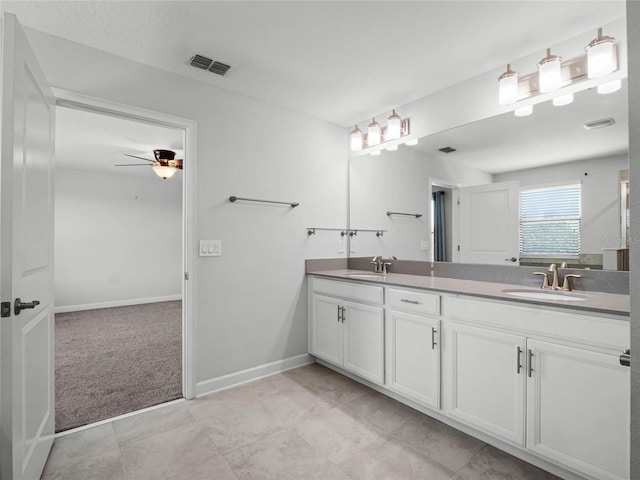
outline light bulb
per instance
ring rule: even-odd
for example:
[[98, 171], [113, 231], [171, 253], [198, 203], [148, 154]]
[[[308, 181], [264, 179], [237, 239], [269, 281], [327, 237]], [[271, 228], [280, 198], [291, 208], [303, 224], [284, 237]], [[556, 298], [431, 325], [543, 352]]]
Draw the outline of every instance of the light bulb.
[[397, 139], [401, 137], [401, 125], [402, 121], [400, 116], [393, 109], [392, 115], [388, 117], [388, 122], [386, 131], [385, 140], [392, 140]]
[[405, 142], [405, 145], [410, 146], [414, 146], [418, 144], [418, 139], [413, 139], [411, 140], [407, 140], [409, 141]]
[[602, 28], [599, 28], [596, 38], [589, 43], [585, 48], [588, 58], [588, 78], [596, 78], [607, 75], [613, 72], [615, 68], [615, 61], [614, 46], [615, 38], [602, 35]]
[[499, 86], [499, 105], [508, 105], [516, 102], [518, 98], [519, 73], [511, 70], [510, 65], [507, 65], [507, 70], [498, 78]]
[[398, 146], [397, 144], [395, 145], [391, 145], [386, 148], [389, 151], [396, 151], [398, 150]]
[[601, 84], [597, 86], [597, 92], [600, 94], [605, 94], [612, 93], [619, 90], [621, 87], [621, 80], [618, 79], [613, 81]]
[[152, 167], [152, 168], [158, 176], [165, 180], [169, 178], [175, 174], [177, 170], [177, 168], [169, 166], [157, 165], [156, 165]]
[[375, 150], [370, 153], [371, 156], [379, 156], [381, 155], [381, 151], [379, 150]]
[[573, 102], [574, 98], [574, 93], [570, 93], [568, 94], [556, 97], [552, 100], [553, 105], [556, 106], [564, 106], [569, 104]]
[[522, 117], [531, 115], [533, 111], [533, 105], [527, 105], [529, 106], [522, 107], [514, 111], [515, 116]]
[[550, 49], [547, 49], [547, 56], [538, 63], [539, 83], [539, 89], [541, 93], [551, 92], [560, 88], [562, 80], [561, 79], [561, 68], [562, 58], [555, 55], [551, 55]]
[[351, 151], [361, 151], [363, 147], [363, 134], [357, 125], [356, 125], [353, 131], [352, 130], [350, 135]]
[[380, 144], [381, 140], [381, 128], [378, 122], [373, 118], [371, 123], [368, 126], [368, 146], [372, 146]]

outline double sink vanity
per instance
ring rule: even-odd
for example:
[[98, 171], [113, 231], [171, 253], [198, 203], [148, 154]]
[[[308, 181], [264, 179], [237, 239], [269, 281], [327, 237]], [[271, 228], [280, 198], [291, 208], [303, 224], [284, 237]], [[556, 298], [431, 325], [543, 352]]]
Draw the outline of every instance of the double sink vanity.
[[[488, 281], [433, 274], [431, 262], [412, 262], [409, 269], [394, 268], [392, 273], [375, 272], [350, 259], [349, 263], [307, 261], [309, 300], [309, 352], [322, 363], [433, 417], [566, 479], [619, 480], [629, 479], [630, 370], [621, 364], [620, 354], [629, 347], [629, 294], [597, 291], [566, 291], [535, 287], [529, 278], [523, 282], [499, 282], [495, 275]], [[586, 270], [590, 278], [607, 273]]]

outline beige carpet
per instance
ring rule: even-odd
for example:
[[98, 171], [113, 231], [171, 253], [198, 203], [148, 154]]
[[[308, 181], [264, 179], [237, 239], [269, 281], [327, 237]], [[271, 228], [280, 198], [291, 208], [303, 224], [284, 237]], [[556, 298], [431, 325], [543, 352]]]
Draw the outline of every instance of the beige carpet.
[[56, 377], [55, 381], [56, 399], [56, 432], [62, 431], [169, 401], [182, 397], [182, 343], [181, 300], [160, 303], [56, 314], [55, 319], [56, 333]]

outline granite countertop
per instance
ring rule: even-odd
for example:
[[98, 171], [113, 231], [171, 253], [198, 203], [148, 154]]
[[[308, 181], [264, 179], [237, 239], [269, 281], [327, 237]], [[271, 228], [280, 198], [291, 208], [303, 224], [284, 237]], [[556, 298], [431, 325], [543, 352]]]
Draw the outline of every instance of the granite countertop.
[[383, 285], [415, 288], [456, 294], [460, 294], [523, 303], [530, 305], [544, 305], [574, 310], [629, 316], [630, 310], [630, 295], [598, 292], [578, 291], [556, 293], [577, 296], [581, 300], [569, 300], [544, 298], [540, 299], [521, 298], [505, 292], [505, 290], [534, 292], [555, 292], [517, 285], [440, 277], [394, 273], [389, 273], [385, 275], [377, 275], [370, 271], [346, 269], [336, 270], [316, 270], [306, 271], [311, 275], [361, 282], [378, 285]]

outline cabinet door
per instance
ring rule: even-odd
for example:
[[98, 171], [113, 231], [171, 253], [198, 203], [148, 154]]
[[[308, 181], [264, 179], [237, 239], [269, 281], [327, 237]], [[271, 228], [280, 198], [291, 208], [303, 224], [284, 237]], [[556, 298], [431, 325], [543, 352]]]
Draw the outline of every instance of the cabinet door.
[[384, 384], [384, 316], [382, 308], [349, 302], [341, 302], [346, 308], [344, 322], [344, 368], [349, 370], [367, 379], [380, 384]]
[[630, 451], [629, 438], [630, 408], [630, 380], [629, 369], [619, 365], [618, 356], [539, 341], [529, 340], [527, 346], [531, 353], [531, 373], [527, 380], [527, 447], [544, 457], [602, 480], [620, 480], [629, 478]]
[[440, 403], [440, 321], [436, 319], [390, 310], [386, 323], [386, 361], [387, 370], [386, 383], [388, 387], [403, 395], [432, 408], [439, 409]]
[[336, 299], [319, 295], [313, 295], [312, 300], [312, 354], [323, 359], [336, 364], [342, 366], [343, 362], [343, 335], [342, 314], [340, 313], [341, 303]]
[[462, 422], [500, 438], [519, 445], [524, 445], [524, 399], [525, 377], [524, 358], [525, 338], [495, 331], [451, 323], [448, 350], [451, 378], [448, 409], [450, 416]]

